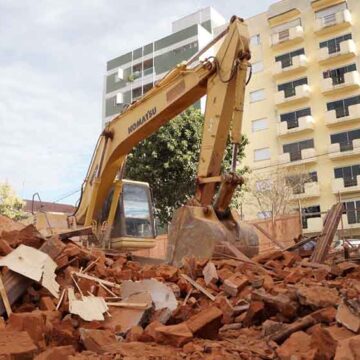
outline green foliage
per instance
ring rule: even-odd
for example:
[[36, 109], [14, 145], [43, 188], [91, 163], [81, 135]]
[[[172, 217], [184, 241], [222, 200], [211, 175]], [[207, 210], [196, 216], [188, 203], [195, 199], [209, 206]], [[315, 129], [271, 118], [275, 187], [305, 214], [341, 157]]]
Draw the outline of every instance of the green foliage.
[[24, 204], [21, 198], [17, 196], [15, 192], [9, 184], [5, 183], [0, 183], [0, 214], [8, 217], [15, 220], [20, 220], [26, 218], [26, 214], [22, 211]]
[[[194, 195], [195, 185], [202, 134], [202, 130], [204, 119], [200, 111], [191, 108], [182, 113], [166, 125], [161, 127], [157, 132], [140, 143], [128, 156], [126, 168], [126, 178], [134, 180], [148, 182], [152, 190], [155, 206], [155, 213], [161, 224], [166, 224], [171, 220], [173, 211], [180, 206], [189, 198]], [[231, 163], [231, 146], [229, 143], [224, 160], [224, 169], [229, 171]], [[244, 138], [240, 151], [239, 159], [243, 158], [243, 150], [248, 140]]]

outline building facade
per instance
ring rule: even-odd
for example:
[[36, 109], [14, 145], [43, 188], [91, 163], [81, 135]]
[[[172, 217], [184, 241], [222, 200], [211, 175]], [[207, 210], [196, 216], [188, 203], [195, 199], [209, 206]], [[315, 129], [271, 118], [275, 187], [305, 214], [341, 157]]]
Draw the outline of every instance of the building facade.
[[[308, 175], [308, 180], [292, 196], [295, 208], [302, 208], [304, 233], [316, 233], [322, 230], [323, 214], [337, 201], [343, 201], [347, 210], [342, 219], [342, 224], [348, 237], [360, 235], [360, 79], [359, 72], [360, 30], [360, 0], [284, 0], [271, 5], [268, 11], [247, 19], [251, 41], [253, 75], [246, 92], [243, 131], [249, 138], [244, 164], [251, 168], [253, 174], [262, 173], [264, 177], [272, 172], [299, 173]], [[245, 218], [261, 217], [256, 206], [249, 205], [242, 208]]]
[[129, 104], [141, 96], [147, 91], [153, 87], [154, 82], [160, 79], [171, 69], [183, 61], [188, 59], [209, 42], [213, 38], [214, 30], [227, 22], [215, 9], [208, 7], [184, 17], [172, 23], [172, 34], [155, 41], [137, 48], [107, 62], [107, 72], [105, 78], [103, 105], [103, 125], [117, 115]]

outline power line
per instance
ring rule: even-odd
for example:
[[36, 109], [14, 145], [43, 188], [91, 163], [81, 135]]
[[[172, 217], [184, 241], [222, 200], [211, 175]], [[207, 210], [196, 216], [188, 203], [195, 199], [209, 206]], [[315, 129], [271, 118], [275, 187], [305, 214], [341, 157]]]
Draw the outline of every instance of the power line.
[[65, 195], [54, 201], [54, 203], [56, 203], [69, 197], [81, 191], [81, 189], [77, 189], [79, 190], [72, 191], [72, 192]]

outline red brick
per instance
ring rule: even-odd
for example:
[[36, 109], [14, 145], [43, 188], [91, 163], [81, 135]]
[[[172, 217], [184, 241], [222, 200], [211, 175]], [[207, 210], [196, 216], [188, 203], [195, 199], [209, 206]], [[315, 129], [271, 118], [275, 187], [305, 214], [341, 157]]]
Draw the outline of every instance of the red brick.
[[75, 355], [75, 351], [74, 347], [69, 345], [70, 346], [64, 346], [54, 347], [50, 348], [36, 356], [33, 360], [67, 360], [69, 356], [74, 355]]
[[197, 314], [190, 317], [186, 322], [187, 326], [191, 331], [193, 333], [197, 336], [205, 338], [213, 338], [217, 335], [218, 331], [221, 326], [221, 319], [224, 313], [218, 308], [213, 306], [203, 310]]
[[23, 331], [2, 330], [0, 333], [0, 359], [12, 359], [16, 360], [29, 359], [33, 359], [37, 348], [33, 341], [27, 332]]
[[39, 306], [40, 310], [50, 311], [54, 311], [56, 308], [56, 307], [53, 300], [49, 297], [43, 297], [40, 299], [40, 303]]
[[156, 335], [156, 342], [163, 344], [173, 345], [171, 346], [179, 347], [192, 340], [193, 334], [189, 328], [185, 323], [179, 323], [181, 324], [166, 326], [160, 326], [155, 329]]

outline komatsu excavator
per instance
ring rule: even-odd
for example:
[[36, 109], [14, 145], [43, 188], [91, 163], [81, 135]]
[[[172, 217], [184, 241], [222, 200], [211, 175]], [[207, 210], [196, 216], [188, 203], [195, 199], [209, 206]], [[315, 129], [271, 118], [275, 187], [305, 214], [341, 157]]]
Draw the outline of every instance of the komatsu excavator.
[[[249, 257], [258, 253], [258, 238], [252, 227], [240, 221], [237, 211], [229, 208], [230, 203], [236, 187], [242, 184], [243, 180], [236, 172], [238, 150], [241, 139], [241, 129], [246, 81], [250, 61], [249, 39], [246, 25], [241, 18], [233, 16], [228, 27], [188, 61], [181, 64], [172, 70], [149, 91], [106, 125], [98, 141], [82, 188], [80, 201], [73, 217], [67, 218], [67, 227], [71, 219], [73, 225], [85, 227], [92, 225], [101, 247], [115, 250], [128, 251], [154, 247], [155, 243], [155, 232], [151, 193], [148, 184], [123, 179], [127, 154], [140, 142], [201, 98], [206, 95], [206, 106], [202, 140], [198, 168], [195, 193], [193, 199], [176, 211], [169, 228], [168, 241], [168, 260], [172, 263], [179, 264], [184, 256], [210, 257], [218, 243], [228, 241]], [[232, 171], [227, 174], [221, 174], [221, 167], [229, 134], [233, 148]], [[216, 55], [200, 61], [199, 57], [216, 44], [218, 48]], [[47, 216], [45, 220], [36, 222], [39, 228], [54, 228], [51, 217]]]

